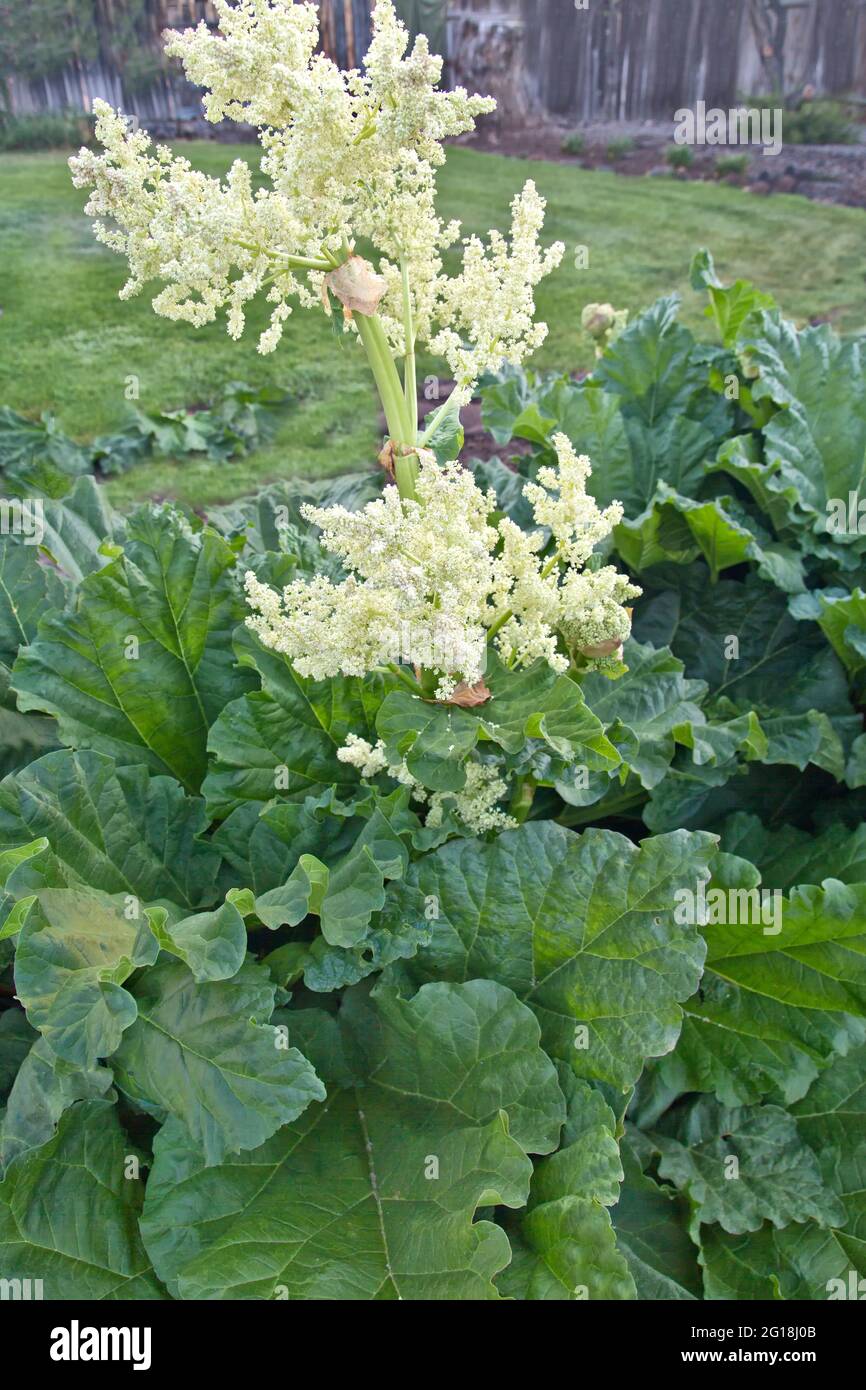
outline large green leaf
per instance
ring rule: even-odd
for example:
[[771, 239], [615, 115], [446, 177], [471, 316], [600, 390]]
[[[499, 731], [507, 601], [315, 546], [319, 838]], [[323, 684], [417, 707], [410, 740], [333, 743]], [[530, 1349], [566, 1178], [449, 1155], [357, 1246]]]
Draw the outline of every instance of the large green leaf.
[[635, 625], [637, 639], [667, 646], [685, 663], [687, 675], [707, 681], [715, 708], [724, 715], [756, 711], [769, 744], [763, 761], [791, 764], [803, 770], [811, 761], [841, 779], [845, 762], [845, 746], [860, 730], [860, 721], [851, 709], [845, 672], [817, 626], [797, 622], [788, 612], [785, 596], [750, 573], [742, 583], [723, 580], [712, 586], [702, 566], [677, 569], [670, 577], [670, 587], [640, 604]]
[[498, 1203], [517, 1208], [526, 1202], [532, 1166], [527, 1154], [554, 1150], [566, 1111], [552, 1064], [540, 1048], [537, 1022], [507, 988], [481, 979], [464, 985], [432, 984], [407, 1001], [381, 989], [370, 1002], [363, 987], [344, 996], [339, 1018], [304, 1009], [292, 1015], [296, 1035], [328, 1083], [328, 1099], [255, 1151], [209, 1170], [173, 1123], [158, 1136], [142, 1228], [149, 1253], [171, 1289], [186, 1298], [396, 1299], [496, 1299], [493, 1277], [509, 1262], [509, 1245], [503, 1229], [488, 1221], [473, 1221], [477, 1208]]
[[429, 943], [436, 906], [427, 902], [419, 892], [406, 889], [402, 884], [388, 884], [385, 889], [383, 909], [376, 913], [366, 933], [358, 944], [348, 947], [330, 944], [323, 935], [315, 936], [311, 942], [289, 941], [269, 954], [264, 961], [274, 981], [285, 988], [302, 978], [307, 987], [315, 992], [327, 992], [355, 984], [392, 963], [414, 956], [421, 947]]
[[815, 590], [794, 600], [790, 606], [792, 614], [799, 618], [812, 619], [818, 623], [851, 677], [858, 675], [866, 665], [866, 596], [860, 588], [855, 587], [851, 593], [836, 589]]
[[629, 408], [651, 427], [665, 416], [684, 413], [695, 393], [705, 386], [707, 368], [694, 351], [695, 341], [689, 330], [675, 320], [680, 301], [675, 294], [659, 300], [630, 324], [608, 347], [595, 369], [594, 378], [606, 391], [623, 397]]
[[114, 1052], [136, 1016], [136, 1003], [123, 984], [137, 967], [154, 962], [158, 948], [143, 912], [130, 912], [124, 899], [83, 888], [43, 888], [30, 902], [18, 940], [15, 962], [16, 990], [31, 1023], [41, 1032], [55, 1054], [65, 1061], [86, 1068], [94, 1067], [97, 1060]]
[[177, 958], [187, 965], [195, 979], [200, 982], [230, 979], [237, 974], [247, 954], [247, 933], [243, 918], [235, 905], [228, 901], [215, 910], [195, 914], [176, 920], [169, 920], [168, 912], [162, 906], [148, 910], [148, 920], [161, 949]]
[[564, 675], [558, 675], [543, 661], [521, 670], [510, 671], [492, 653], [489, 659], [490, 669], [486, 679], [491, 691], [491, 699], [473, 711], [486, 736], [509, 753], [520, 753], [530, 739], [539, 740], [548, 756], [567, 765], [580, 758], [594, 768], [611, 770], [619, 764], [619, 754], [606, 737], [600, 719], [587, 705], [581, 686]]
[[101, 1066], [86, 1068], [64, 1062], [53, 1053], [44, 1038], [38, 1036], [21, 1064], [9, 1095], [8, 1103], [0, 1125], [0, 1170], [5, 1170], [13, 1159], [28, 1149], [37, 1148], [51, 1139], [60, 1118], [76, 1101], [102, 1098], [111, 1087], [112, 1077], [108, 1069]]
[[70, 492], [61, 498], [46, 498], [43, 503], [44, 524], [39, 555], [65, 583], [68, 588], [76, 585], [88, 574], [103, 567], [111, 557], [116, 542], [123, 539], [123, 525], [106, 500], [105, 490], [99, 487], [93, 478], [88, 476], [77, 479]]
[[600, 1094], [559, 1063], [558, 1074], [567, 1105], [566, 1122], [559, 1151], [536, 1162], [526, 1211], [507, 1217], [505, 1224], [513, 1249], [511, 1263], [498, 1279], [500, 1289], [510, 1297], [533, 1300], [626, 1299], [635, 1297], [635, 1288], [623, 1255], [618, 1251], [607, 1208], [618, 1200], [622, 1171], [615, 1134], [616, 1119]]
[[406, 812], [409, 796], [408, 789], [400, 789], [390, 798], [377, 798], [368, 816], [362, 821], [359, 833], [350, 851], [330, 867], [311, 854], [303, 855], [285, 884], [255, 899], [255, 911], [262, 922], [272, 929], [285, 925], [297, 926], [309, 913], [319, 916], [323, 938], [331, 945], [349, 948], [358, 945], [366, 935], [372, 915], [384, 906], [386, 881], [403, 877], [409, 861], [408, 850], [399, 833], [401, 814]]
[[866, 1048], [836, 1060], [791, 1112], [800, 1134], [816, 1155], [825, 1184], [836, 1195], [844, 1210], [844, 1220], [830, 1230], [811, 1223], [775, 1230], [768, 1224], [755, 1233], [734, 1237], [716, 1228], [702, 1231], [702, 1260], [707, 1297], [750, 1299], [770, 1298], [835, 1300], [862, 1299], [866, 1269], [866, 1088], [864, 1081]]
[[14, 471], [43, 460], [49, 462], [63, 473], [74, 475], [88, 472], [92, 466], [92, 450], [76, 443], [60, 429], [54, 416], [48, 412], [43, 412], [39, 421], [33, 421], [4, 405], [0, 410], [0, 469]]
[[415, 980], [493, 978], [510, 987], [537, 1012], [547, 1052], [571, 1065], [576, 1074], [625, 1089], [635, 1081], [647, 1058], [670, 1050], [678, 1037], [682, 1014], [678, 1003], [692, 993], [700, 976], [704, 950], [696, 928], [674, 922], [674, 891], [707, 876], [714, 836], [682, 832], [647, 840], [639, 848], [614, 831], [590, 830], [579, 836], [549, 821], [529, 824], [500, 836], [494, 843], [451, 842], [410, 868], [407, 884], [439, 904], [430, 946], [399, 968]]
[[0, 1104], [4, 1103], [11, 1090], [18, 1072], [38, 1034], [27, 1022], [24, 1012], [18, 1008], [9, 1008], [0, 1013]]
[[19, 647], [33, 640], [40, 617], [62, 606], [82, 577], [107, 564], [112, 554], [114, 538], [120, 535], [121, 527], [92, 478], [79, 478], [70, 493], [60, 498], [29, 495], [22, 502], [28, 508], [22, 519], [26, 520], [32, 535], [0, 534], [0, 666], [10, 668]]
[[5, 673], [11, 668], [20, 647], [26, 645], [35, 634], [39, 619], [48, 611], [62, 606], [65, 601], [65, 588], [59, 575], [48, 565], [41, 563], [37, 549], [19, 537], [0, 535], [0, 662]]
[[466, 779], [464, 761], [475, 746], [481, 731], [481, 724], [467, 709], [426, 701], [403, 689], [388, 693], [376, 717], [376, 729], [396, 763], [404, 759], [410, 773], [425, 786], [436, 791], [456, 791], [463, 787]]
[[[847, 509], [849, 494], [863, 495], [866, 482], [866, 364], [863, 359], [863, 342], [858, 337], [841, 340], [827, 323], [798, 330], [776, 313], [763, 311], [750, 320], [739, 344], [740, 354], [758, 375], [751, 389], [755, 400], [767, 399], [780, 407], [763, 429], [767, 489], [784, 495], [790, 503], [789, 522], [823, 532], [827, 527], [829, 500], [840, 499]], [[840, 536], [833, 539], [850, 542], [850, 537]]]
[[189, 910], [213, 904], [218, 894], [216, 882], [221, 862], [219, 851], [198, 836], [208, 827], [202, 800], [187, 796], [180, 784], [166, 776], [149, 776], [146, 766], [117, 767], [111, 758], [90, 750], [64, 750], [47, 755], [0, 783], [0, 845], [17, 845], [45, 836], [65, 878], [111, 893], [132, 893], [148, 903], [163, 898]]
[[845, 1215], [837, 1196], [825, 1186], [815, 1154], [803, 1140], [792, 1116], [780, 1107], [769, 1105], [730, 1109], [705, 1096], [668, 1113], [664, 1130], [656, 1130], [651, 1137], [660, 1154], [658, 1176], [671, 1182], [689, 1198], [693, 1211], [691, 1230], [696, 1241], [700, 1224], [719, 1224], [732, 1235], [757, 1230], [766, 1219], [778, 1228], [812, 1219], [824, 1226], [838, 1225]]
[[622, 652], [628, 670], [614, 682], [602, 675], [590, 673], [581, 680], [582, 690], [589, 708], [604, 723], [609, 737], [619, 745], [624, 737], [629, 741], [623, 757], [646, 788], [651, 788], [664, 778], [675, 752], [674, 730], [681, 725], [705, 721], [698, 704], [707, 690], [704, 682], [685, 680], [683, 664], [666, 648], [657, 649], [629, 639]]
[[142, 1161], [119, 1125], [115, 1108], [103, 1101], [92, 1101], [72, 1107], [61, 1119], [56, 1135], [42, 1147], [25, 1152], [13, 1163], [0, 1187], [0, 1266], [6, 1279], [43, 1280], [42, 1297], [60, 1302], [86, 1300], [155, 1300], [166, 1296], [153, 1272], [140, 1239], [138, 1224], [144, 1185], [129, 1163]]
[[615, 528], [615, 541], [620, 557], [631, 570], [640, 572], [662, 564], [687, 564], [701, 556], [709, 568], [711, 582], [715, 582], [721, 572], [749, 561], [756, 562], [758, 574], [788, 593], [800, 593], [805, 587], [802, 559], [794, 549], [772, 540], [767, 532], [753, 520], [740, 503], [729, 497], [720, 497], [692, 500], [660, 481], [646, 509], [632, 520], [625, 520]]
[[286, 658], [265, 648], [247, 631], [236, 634], [235, 651], [241, 666], [257, 671], [263, 688], [228, 704], [212, 727], [208, 742], [213, 764], [203, 787], [211, 816], [222, 818], [248, 801], [267, 802], [276, 797], [296, 798], [331, 785], [356, 791], [360, 782], [356, 770], [336, 757], [349, 732], [375, 741], [374, 720], [389, 684], [380, 676], [313, 681], [298, 675]]
[[295, 1119], [312, 1101], [324, 1097], [324, 1089], [309, 1062], [269, 1022], [274, 1006], [274, 986], [261, 968], [249, 961], [232, 980], [198, 983], [183, 963], [166, 961], [143, 973], [133, 988], [137, 1016], [111, 1061], [116, 1082], [123, 1091], [155, 1114], [176, 1116], [209, 1163], [217, 1163], [228, 1153], [256, 1148], [283, 1125]]
[[716, 273], [712, 256], [706, 248], [701, 248], [693, 258], [690, 271], [690, 281], [693, 289], [706, 289], [710, 302], [705, 311], [706, 316], [714, 320], [723, 344], [727, 347], [733, 346], [736, 342], [741, 329], [751, 313], [764, 309], [771, 309], [775, 306], [772, 296], [756, 289], [749, 281], [738, 280], [729, 286], [723, 286]]
[[472, 710], [429, 702], [402, 690], [392, 692], [386, 698], [377, 717], [376, 728], [395, 762], [404, 759], [411, 774], [426, 787], [438, 791], [456, 791], [463, 787], [466, 778], [465, 759], [481, 739], [495, 742], [508, 754], [520, 753], [532, 739], [539, 743], [547, 760], [545, 779], [549, 781], [579, 758], [595, 769], [611, 770], [620, 763], [618, 751], [605, 736], [602, 723], [587, 705], [580, 686], [566, 676], [556, 674], [544, 661], [526, 669], [510, 671], [490, 652], [485, 680], [491, 692], [489, 699]]
[[[356, 841], [363, 821], [353, 812], [360, 796], [343, 803], [337, 798], [337, 788], [332, 787], [320, 794], [289, 801], [276, 800], [263, 804], [256, 801], [245, 802], [232, 811], [211, 838], [212, 845], [222, 853], [234, 871], [234, 881], [244, 883], [256, 897], [284, 884], [303, 855], [310, 854], [329, 863], [345, 855]], [[357, 782], [351, 791], [366, 794]]]
[[[726, 431], [730, 408], [720, 397], [714, 395], [710, 412], [702, 401], [693, 418], [676, 407], [679, 391], [687, 401], [706, 379], [706, 365], [690, 366], [687, 353], [696, 347], [687, 330], [681, 329], [680, 352], [668, 363], [663, 352], [633, 378], [638, 395], [633, 396], [625, 385], [621, 393], [606, 377], [601, 383], [594, 377], [583, 383], [561, 380], [516, 392], [513, 384], [484, 389], [484, 419], [497, 441], [506, 444], [511, 437], [526, 439], [552, 454], [551, 435], [563, 431], [592, 461], [592, 474], [587, 487], [601, 507], [619, 499], [628, 516], [635, 516], [648, 505], [660, 480], [688, 494], [703, 482], [705, 461], [712, 458]], [[666, 334], [666, 317], [650, 311], [652, 322], [648, 336], [637, 319], [632, 328], [637, 335], [644, 333], [648, 344]], [[521, 505], [509, 509], [522, 526], [533, 522], [524, 500]], [[492, 480], [504, 497], [514, 497], [514, 490]], [[607, 352], [619, 365], [616, 341]]]
[[119, 763], [146, 763], [152, 771], [171, 774], [190, 790], [197, 790], [205, 771], [207, 729], [226, 704], [253, 684], [253, 677], [236, 666], [230, 644], [231, 631], [245, 614], [231, 572], [237, 558], [229, 545], [213, 531], [194, 532], [182, 514], [167, 508], [145, 507], [129, 520], [123, 554], [82, 581], [73, 603], [63, 614], [45, 617], [35, 641], [21, 653], [14, 668], [13, 681], [21, 710], [42, 710], [57, 716], [62, 738], [72, 746], [91, 747], [114, 756]]
[[707, 967], [698, 993], [686, 1003], [684, 1028], [675, 1052], [653, 1066], [671, 1091], [713, 1091], [728, 1105], [750, 1103], [765, 1095], [787, 1104], [800, 1099], [818, 1075], [837, 1055], [861, 1044], [866, 1035], [866, 884], [845, 885], [829, 880], [823, 888], [811, 887], [793, 891], [789, 900], [765, 898], [765, 918], [761, 917], [760, 878], [754, 871], [751, 877], [741, 873], [728, 880], [720, 912], [709, 898], [710, 915], [723, 918], [702, 927], [708, 942]]
[[792, 1108], [799, 1132], [816, 1154], [825, 1183], [835, 1192], [845, 1211], [846, 1223], [835, 1235], [853, 1267], [862, 1275], [866, 1275], [866, 1045], [846, 1057], [837, 1059], [818, 1079], [805, 1098]]
[[662, 1187], [643, 1173], [627, 1142], [622, 1147], [625, 1178], [618, 1203], [612, 1212], [618, 1247], [625, 1257], [636, 1287], [637, 1297], [643, 1300], [679, 1301], [700, 1299], [702, 1288], [696, 1249], [687, 1232], [688, 1206], [683, 1197], [666, 1186]]
[[[704, 1272], [705, 1297], [709, 1300], [827, 1300], [840, 1285], [847, 1292], [841, 1297], [859, 1297], [856, 1287], [859, 1276], [866, 1271], [866, 1262], [857, 1267], [839, 1241], [837, 1231], [808, 1222], [778, 1230], [768, 1222], [757, 1231], [733, 1236], [718, 1226], [702, 1228], [700, 1259]], [[856, 1292], [850, 1293], [852, 1275]]]
[[[4, 777], [25, 767], [35, 759], [58, 747], [55, 721], [46, 717], [21, 714], [16, 711], [0, 708], [0, 777]], [[3, 682], [3, 675], [0, 671], [0, 687]]]
[[799, 885], [818, 884], [831, 877], [845, 883], [866, 882], [866, 823], [851, 828], [839, 822], [813, 835], [795, 826], [785, 825], [775, 830], [765, 827], [757, 816], [736, 812], [721, 827], [721, 848], [727, 852], [750, 860], [760, 871], [764, 888], [786, 890]]

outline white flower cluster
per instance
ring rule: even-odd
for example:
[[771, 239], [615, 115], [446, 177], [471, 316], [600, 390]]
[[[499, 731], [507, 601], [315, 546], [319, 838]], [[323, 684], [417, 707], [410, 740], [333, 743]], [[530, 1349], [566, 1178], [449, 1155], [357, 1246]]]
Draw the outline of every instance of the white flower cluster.
[[493, 581], [493, 551], [498, 533], [487, 522], [496, 498], [477, 489], [471, 474], [454, 462], [440, 468], [432, 455], [422, 450], [416, 501], [401, 499], [395, 486], [387, 486], [382, 496], [357, 513], [338, 506], [328, 508], [302, 507], [305, 518], [322, 528], [321, 545], [342, 560], [350, 576], [338, 585], [325, 576], [292, 581], [279, 596], [248, 572], [245, 583], [249, 601], [259, 614], [247, 620], [266, 645], [289, 656], [299, 673], [321, 679], [339, 674], [359, 676], [393, 661], [440, 672], [448, 680], [438, 693], [446, 698], [461, 677], [474, 684], [483, 672], [487, 627], [491, 619], [489, 595]]
[[530, 180], [511, 203], [512, 221], [510, 244], [499, 232], [491, 230], [487, 249], [477, 236], [465, 240], [462, 273], [451, 279], [440, 277], [436, 318], [446, 325], [431, 341], [430, 350], [446, 359], [457, 382], [464, 386], [474, 381], [496, 361], [518, 365], [541, 345], [547, 334], [547, 324], [534, 322], [535, 307], [533, 291], [536, 285], [560, 263], [565, 248], [557, 242], [542, 254], [537, 239], [544, 220], [545, 203]]
[[514, 828], [518, 822], [497, 806], [509, 789], [495, 767], [472, 761], [465, 763], [466, 779], [464, 787], [456, 792], [429, 792], [409, 772], [404, 761], [392, 765], [382, 739], [374, 745], [354, 734], [349, 734], [343, 747], [337, 750], [337, 759], [356, 768], [363, 778], [372, 778], [383, 772], [410, 788], [413, 800], [429, 803], [425, 822], [428, 827], [440, 826], [447, 812], [451, 809], [473, 834], [481, 835], [488, 831]]
[[623, 513], [616, 502], [602, 512], [585, 490], [590, 468], [588, 459], [576, 455], [565, 435], [556, 435], [558, 467], [540, 469], [537, 482], [524, 486], [538, 523], [552, 531], [552, 554], [541, 556], [548, 542], [544, 532], [525, 533], [507, 517], [492, 527], [489, 519], [497, 504], [494, 493], [480, 490], [471, 474], [455, 462], [440, 467], [431, 453], [421, 450], [415, 500], [402, 499], [393, 485], [360, 511], [304, 506], [305, 517], [322, 529], [321, 545], [342, 560], [349, 576], [338, 584], [325, 576], [294, 580], [279, 594], [248, 572], [244, 581], [253, 616], [246, 620], [265, 645], [286, 655], [301, 674], [321, 679], [338, 675], [358, 676], [396, 662], [437, 676], [436, 699], [449, 701], [461, 682], [472, 688], [482, 679], [489, 636], [508, 666], [525, 666], [542, 657], [558, 672], [568, 669], [571, 652], [602, 660], [615, 652], [631, 626], [624, 602], [641, 592], [609, 566], [596, 571], [582, 569], [596, 542], [608, 535]]
[[390, 0], [376, 0], [372, 41], [361, 71], [344, 72], [317, 52], [317, 7], [288, 0], [215, 0], [222, 35], [213, 34], [205, 24], [172, 36], [165, 51], [181, 58], [190, 81], [209, 89], [203, 103], [210, 121], [231, 117], [259, 126], [267, 188], [254, 189], [248, 164], [236, 161], [224, 182], [203, 175], [163, 146], [152, 153], [149, 139], [103, 102], [93, 103], [102, 155], [84, 149], [70, 161], [75, 186], [93, 188], [86, 210], [97, 219], [96, 237], [129, 258], [130, 276], [122, 294], [136, 294], [151, 279], [166, 282], [153, 304], [158, 314], [202, 325], [225, 309], [230, 335], [243, 332], [245, 305], [262, 290], [273, 306], [270, 324], [259, 340], [262, 353], [276, 348], [295, 297], [306, 308], [321, 303], [324, 276], [345, 259], [346, 247], [362, 236], [376, 247], [385, 294], [379, 310], [387, 338], [397, 356], [405, 352], [403, 273], [409, 277], [414, 340], [437, 346], [461, 384], [507, 360], [519, 363], [545, 335], [543, 325], [533, 325], [533, 287], [561, 258], [561, 245], [541, 254], [537, 241], [545, 205], [530, 182], [514, 202], [511, 242], [491, 232], [489, 251], [474, 237], [464, 244], [463, 271], [452, 279], [443, 274], [441, 253], [461, 236], [458, 222], [443, 223], [435, 211], [435, 169], [445, 160], [441, 141], [472, 129], [476, 117], [494, 107], [492, 99], [437, 89], [443, 64], [420, 35], [407, 56], [408, 39]]
[[450, 793], [437, 792], [431, 795], [426, 820], [426, 827], [435, 827], [441, 824], [447, 810], [452, 807], [456, 815], [473, 834], [480, 835], [492, 830], [500, 831], [515, 828], [518, 822], [497, 806], [509, 789], [495, 767], [468, 761], [465, 766], [466, 774], [466, 783], [461, 791]]

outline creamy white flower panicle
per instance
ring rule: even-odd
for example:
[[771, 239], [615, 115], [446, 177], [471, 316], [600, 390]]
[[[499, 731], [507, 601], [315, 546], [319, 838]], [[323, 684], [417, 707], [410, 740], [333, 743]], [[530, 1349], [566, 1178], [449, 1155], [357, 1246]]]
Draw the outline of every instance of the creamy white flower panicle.
[[600, 661], [614, 654], [629, 635], [631, 627], [630, 611], [625, 606], [629, 600], [639, 596], [642, 591], [610, 565], [594, 571], [578, 572], [572, 569], [566, 573], [560, 589], [561, 605], [560, 630], [568, 646]]
[[373, 778], [388, 768], [389, 760], [382, 739], [378, 740], [375, 746], [356, 734], [349, 733], [343, 746], [337, 750], [337, 759], [345, 764], [355, 767], [363, 778]]
[[543, 467], [538, 470], [536, 482], [527, 484], [522, 491], [532, 505], [536, 522], [550, 528], [560, 552], [572, 566], [579, 567], [585, 563], [597, 543], [606, 537], [623, 518], [623, 508], [619, 502], [613, 502], [604, 511], [600, 511], [591, 495], [586, 492], [586, 484], [591, 473], [590, 459], [584, 455], [577, 455], [565, 434], [557, 433], [552, 440], [558, 459], [557, 468]]
[[480, 835], [492, 830], [500, 831], [515, 828], [518, 822], [496, 805], [507, 795], [508, 786], [495, 767], [470, 761], [465, 764], [466, 780], [464, 788], [452, 793], [436, 792], [429, 797], [429, 806], [426, 817], [427, 827], [440, 826], [447, 811], [451, 809], [473, 834]]
[[[475, 237], [465, 243], [462, 271], [453, 280], [443, 273], [441, 253], [460, 237], [459, 223], [444, 223], [435, 211], [435, 171], [444, 159], [442, 140], [472, 130], [477, 116], [495, 108], [491, 98], [437, 90], [443, 64], [420, 35], [408, 54], [408, 37], [389, 0], [377, 0], [372, 16], [373, 36], [362, 70], [344, 73], [317, 49], [317, 7], [288, 0], [215, 0], [221, 32], [215, 35], [204, 23], [169, 37], [166, 52], [181, 59], [189, 80], [205, 88], [204, 107], [208, 120], [239, 119], [259, 126], [265, 188], [253, 190], [249, 167], [237, 160], [224, 182], [194, 171], [187, 160], [157, 147], [103, 102], [93, 102], [102, 155], [84, 149], [70, 161], [75, 185], [93, 189], [87, 207], [99, 239], [127, 257], [131, 272], [123, 293], [136, 294], [147, 281], [162, 280], [165, 286], [153, 302], [158, 313], [202, 325], [224, 310], [232, 337], [243, 332], [246, 304], [262, 291], [273, 306], [270, 324], [258, 342], [262, 353], [277, 347], [293, 300], [308, 308], [319, 305], [329, 256], [342, 261], [356, 238], [365, 237], [375, 246], [386, 288], [379, 315], [394, 354], [405, 352], [402, 265], [408, 272], [416, 341], [436, 344], [460, 383], [506, 361], [519, 362], [538, 345], [547, 330], [533, 323], [535, 283], [558, 262], [563, 248], [538, 249], [544, 204], [530, 182], [514, 203], [511, 242], [492, 232], [488, 249]], [[311, 267], [296, 265], [297, 257], [314, 261]]]
[[501, 658], [511, 667], [528, 666], [540, 658], [562, 673], [577, 652], [599, 661], [611, 656], [629, 631], [630, 619], [623, 605], [640, 591], [610, 566], [594, 571], [582, 568], [597, 541], [608, 535], [623, 513], [617, 502], [601, 511], [586, 491], [590, 461], [577, 456], [565, 435], [556, 436], [558, 467], [539, 470], [541, 482], [524, 486], [538, 522], [553, 531], [553, 554], [542, 556], [547, 539], [542, 531], [525, 533], [507, 518], [490, 525], [497, 497], [478, 488], [471, 473], [455, 462], [440, 467], [431, 453], [421, 450], [416, 500], [401, 499], [394, 485], [360, 511], [304, 506], [304, 515], [321, 529], [321, 545], [342, 560], [348, 577], [339, 584], [324, 576], [294, 580], [279, 594], [248, 572], [246, 593], [254, 614], [246, 621], [265, 644], [287, 656], [301, 674], [320, 679], [339, 674], [357, 676], [395, 663], [437, 676], [436, 699], [448, 701], [461, 681], [472, 687], [482, 679], [489, 629]]
[[489, 233], [489, 249], [476, 236], [465, 240], [462, 272], [456, 278], [440, 280], [440, 304], [435, 315], [445, 325], [430, 344], [431, 350], [445, 357], [458, 384], [466, 385], [476, 380], [482, 373], [505, 361], [517, 366], [540, 346], [547, 334], [547, 325], [534, 322], [535, 306], [533, 292], [536, 285], [560, 263], [564, 250], [562, 243], [554, 243], [543, 255], [538, 246], [538, 234], [543, 224], [545, 203], [530, 180], [512, 202], [512, 227], [510, 243], [496, 230]]
[[249, 573], [246, 577], [247, 596], [258, 615], [247, 620], [265, 644], [289, 656], [301, 674], [322, 678], [339, 674], [358, 675], [393, 662], [440, 672], [446, 678], [462, 679], [474, 684], [483, 672], [487, 627], [495, 615], [489, 604], [495, 566], [493, 552], [498, 533], [486, 521], [496, 502], [493, 493], [481, 493], [470, 474], [454, 462], [439, 468], [432, 454], [421, 451], [416, 501], [402, 499], [393, 485], [361, 511], [304, 506], [304, 517], [322, 529], [322, 547], [340, 557], [350, 576], [339, 585], [324, 577], [292, 581], [279, 596]]

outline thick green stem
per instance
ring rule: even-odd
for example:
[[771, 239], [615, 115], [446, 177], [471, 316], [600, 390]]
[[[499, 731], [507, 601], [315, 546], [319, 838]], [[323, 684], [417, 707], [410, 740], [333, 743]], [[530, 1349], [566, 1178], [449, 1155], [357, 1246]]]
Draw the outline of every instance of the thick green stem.
[[354, 319], [376, 382], [391, 439], [399, 443], [410, 442], [410, 431], [400, 379], [379, 317], [355, 313]]
[[401, 263], [403, 302], [403, 320], [405, 343], [404, 372], [404, 396], [408, 420], [412, 431], [410, 440], [405, 441], [414, 444], [417, 439], [418, 416], [417, 411], [417, 391], [414, 324], [407, 262], [404, 258]]
[[417, 454], [412, 453], [396, 457], [394, 461], [394, 476], [401, 498], [417, 501], [416, 483], [419, 471], [419, 462]]

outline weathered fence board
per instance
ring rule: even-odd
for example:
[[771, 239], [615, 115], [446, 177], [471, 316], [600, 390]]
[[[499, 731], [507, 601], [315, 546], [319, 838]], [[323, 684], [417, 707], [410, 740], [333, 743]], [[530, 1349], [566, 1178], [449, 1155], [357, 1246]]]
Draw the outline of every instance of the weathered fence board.
[[[468, 86], [487, 84], [508, 105], [509, 90], [516, 92], [515, 112], [523, 111], [527, 92], [544, 112], [584, 119], [670, 118], [676, 109], [703, 99], [710, 105], [730, 106], [743, 94], [769, 90], [750, 17], [748, 0], [587, 0], [586, 8], [578, 8], [574, 0], [452, 0], [449, 12], [449, 53], [454, 80]], [[811, 81], [822, 94], [866, 94], [866, 3], [862, 0], [807, 0], [789, 12], [785, 48], [786, 90]], [[514, 70], [503, 72], [500, 58], [514, 52]]]
[[[703, 99], [710, 105], [729, 106], [745, 93], [767, 91], [767, 83], [749, 14], [750, 0], [586, 0], [585, 10], [574, 0], [447, 0], [447, 40], [450, 78], [471, 88], [494, 91], [507, 118], [522, 119], [531, 108], [577, 119], [669, 118], [677, 108]], [[807, 0], [789, 11], [784, 64], [792, 85], [812, 81], [821, 93], [866, 95], [866, 0]], [[12, 109], [19, 112], [66, 108], [88, 109], [96, 96], [146, 118], [187, 119], [200, 110], [198, 93], [173, 71], [160, 77], [148, 90], [128, 92], [107, 48], [97, 63], [78, 62], [51, 76], [32, 80], [6, 74]], [[322, 47], [344, 67], [358, 65], [370, 37], [370, 0], [320, 0]], [[149, 31], [155, 46], [161, 29], [215, 18], [208, 0], [149, 0]], [[443, 0], [397, 0], [414, 27], [428, 23], [441, 43]], [[110, 13], [111, 0], [95, 0], [102, 12]]]

